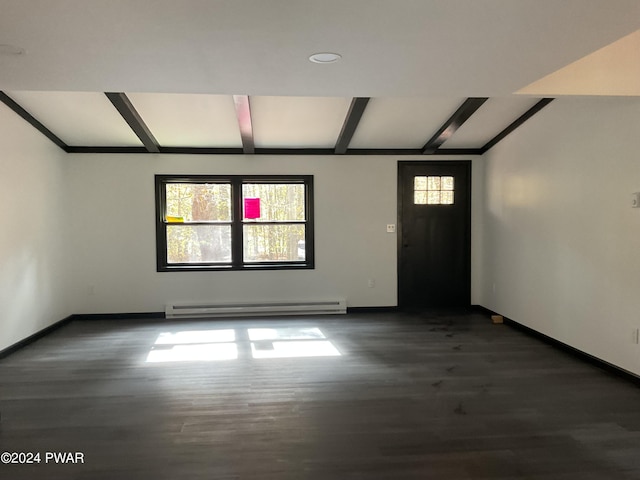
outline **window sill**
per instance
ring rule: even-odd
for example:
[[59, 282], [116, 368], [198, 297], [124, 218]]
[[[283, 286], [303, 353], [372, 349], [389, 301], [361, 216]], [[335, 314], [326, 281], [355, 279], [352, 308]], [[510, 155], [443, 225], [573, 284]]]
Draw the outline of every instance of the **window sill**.
[[314, 264], [309, 262], [304, 263], [271, 263], [247, 264], [239, 267], [228, 265], [215, 266], [209, 265], [187, 265], [165, 266], [158, 266], [157, 271], [160, 272], [183, 272], [206, 271], [236, 271], [287, 270], [307, 270], [315, 268]]

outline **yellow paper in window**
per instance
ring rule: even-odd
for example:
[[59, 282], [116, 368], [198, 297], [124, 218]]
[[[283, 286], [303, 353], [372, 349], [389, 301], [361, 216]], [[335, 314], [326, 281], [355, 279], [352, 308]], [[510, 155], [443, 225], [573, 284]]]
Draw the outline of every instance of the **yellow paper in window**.
[[184, 217], [180, 216], [166, 216], [166, 219], [167, 223], [184, 223]]

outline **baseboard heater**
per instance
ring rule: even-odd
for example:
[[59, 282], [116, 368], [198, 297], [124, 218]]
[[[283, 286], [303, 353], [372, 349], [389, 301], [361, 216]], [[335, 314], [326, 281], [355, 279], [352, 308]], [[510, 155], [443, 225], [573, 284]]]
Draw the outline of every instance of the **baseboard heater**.
[[228, 302], [186, 303], [175, 303], [167, 305], [165, 310], [166, 318], [172, 319], [181, 318], [235, 317], [253, 316], [333, 314], [346, 314], [346, 299], [333, 299], [317, 301], [294, 301]]

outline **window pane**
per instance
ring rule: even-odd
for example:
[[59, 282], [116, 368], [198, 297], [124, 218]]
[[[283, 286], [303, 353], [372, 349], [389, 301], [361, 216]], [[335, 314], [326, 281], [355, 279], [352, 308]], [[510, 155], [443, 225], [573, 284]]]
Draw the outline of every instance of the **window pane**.
[[[242, 188], [243, 198], [243, 209], [246, 204], [245, 199], [259, 199], [259, 202], [251, 201], [253, 206], [251, 213], [243, 211], [243, 218], [252, 218], [256, 221], [301, 221], [305, 220], [305, 189], [304, 184], [243, 184]], [[259, 218], [255, 214], [255, 206], [257, 202], [259, 205]]]
[[231, 221], [231, 184], [168, 183], [166, 187], [166, 217], [180, 217], [185, 222]]
[[429, 191], [428, 194], [428, 198], [427, 203], [430, 204], [439, 204], [441, 203], [440, 198], [440, 191]]
[[427, 202], [427, 192], [425, 191], [415, 191], [414, 194], [414, 204], [426, 204]]
[[243, 249], [245, 262], [296, 261], [306, 261], [305, 236], [305, 225], [273, 225], [245, 224], [243, 228], [244, 238], [244, 242]]
[[180, 263], [229, 263], [231, 259], [231, 227], [227, 225], [167, 225], [167, 263], [171, 264]]
[[440, 177], [438, 176], [432, 176], [428, 177], [428, 190], [440, 190], [440, 184], [441, 186]]
[[442, 178], [441, 176], [442, 182], [442, 190], [447, 190], [451, 191], [454, 190], [454, 177], [450, 176], [443, 176]]
[[452, 191], [442, 191], [441, 194], [441, 203], [444, 204], [453, 204], [454, 202], [454, 192]]
[[414, 179], [414, 190], [427, 190], [427, 177], [425, 176], [416, 176]]

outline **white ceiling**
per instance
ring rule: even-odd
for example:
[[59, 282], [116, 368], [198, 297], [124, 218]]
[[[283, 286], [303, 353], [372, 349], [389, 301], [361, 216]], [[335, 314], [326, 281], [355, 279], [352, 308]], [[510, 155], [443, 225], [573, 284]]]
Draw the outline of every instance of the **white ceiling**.
[[269, 97], [257, 96], [251, 98], [251, 109], [255, 143], [256, 147], [274, 148], [291, 146], [301, 148], [330, 148], [334, 147], [350, 104], [350, 99], [327, 97]]
[[[128, 93], [127, 97], [160, 146], [166, 147], [243, 148], [232, 95]], [[96, 147], [141, 147], [142, 143], [103, 93], [9, 91], [5, 93], [69, 146]], [[250, 101], [255, 148], [283, 148], [334, 149], [350, 107], [352, 98], [328, 97], [291, 97], [251, 96]], [[353, 149], [420, 149], [464, 102], [465, 98], [399, 98], [371, 98], [349, 146]], [[483, 146], [536, 103], [540, 98], [526, 96], [492, 97], [444, 143], [443, 147], [477, 149]]]
[[[38, 90], [190, 93], [351, 97], [355, 96], [488, 97], [509, 95], [550, 73], [640, 28], [640, 1], [634, 0], [100, 0], [0, 0], [0, 43], [26, 48], [26, 56], [0, 56], [0, 90]], [[332, 66], [309, 63], [308, 56], [317, 51], [335, 51], [343, 55], [342, 61]]]
[[78, 92], [5, 92], [68, 145], [107, 146], [138, 146], [143, 145], [138, 138], [115, 109], [104, 94], [100, 93]]
[[375, 98], [370, 101], [350, 144], [351, 148], [421, 148], [426, 142], [455, 111], [463, 102], [465, 98], [402, 98]]
[[237, 124], [234, 104], [232, 96], [215, 95], [187, 94], [131, 93], [127, 95], [157, 140], [161, 145], [175, 147], [242, 147], [241, 139]]
[[[370, 149], [414, 149], [422, 147], [468, 97], [492, 97], [443, 145], [448, 148], [480, 148], [542, 97], [570, 94], [640, 95], [640, 91], [619, 86], [622, 78], [626, 84], [640, 86], [640, 38], [640, 0], [31, 0], [0, 0], [0, 44], [24, 48], [25, 54], [15, 55], [0, 47], [0, 88], [68, 145], [129, 147], [142, 145], [102, 92], [124, 92], [161, 146], [239, 148], [242, 144], [232, 95], [250, 95], [255, 147], [333, 148], [353, 97], [372, 97], [349, 146]], [[322, 51], [339, 52], [343, 60], [329, 66], [308, 62], [309, 54]]]
[[482, 105], [472, 117], [458, 129], [452, 137], [445, 144], [447, 148], [476, 148], [484, 145], [490, 141], [495, 135], [504, 129], [535, 104], [540, 99], [528, 97], [497, 97], [490, 99]]

